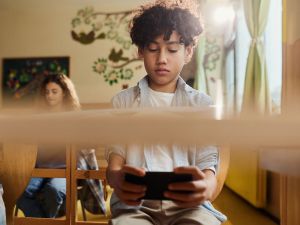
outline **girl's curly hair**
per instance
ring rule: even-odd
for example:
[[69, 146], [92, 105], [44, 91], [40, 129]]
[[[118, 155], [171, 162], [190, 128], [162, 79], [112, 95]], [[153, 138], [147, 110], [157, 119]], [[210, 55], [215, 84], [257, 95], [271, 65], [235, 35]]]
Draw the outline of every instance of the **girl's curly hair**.
[[164, 40], [169, 40], [170, 37], [173, 31], [175, 31], [179, 34], [180, 38], [180, 42], [184, 44], [185, 46], [192, 45], [194, 46], [196, 42], [198, 37], [203, 31], [197, 11], [198, 11], [198, 7], [197, 3], [193, 0], [159, 0], [154, 3], [142, 6], [139, 10], [136, 11], [130, 25], [130, 34], [133, 44], [137, 45], [138, 47], [143, 48], [157, 37], [164, 34]]
[[49, 75], [44, 78], [40, 86], [39, 91], [37, 97], [37, 107], [39, 107], [43, 109], [47, 109], [46, 97], [46, 88], [47, 84], [51, 83], [55, 83], [60, 86], [63, 91], [64, 95], [63, 103], [64, 105], [64, 109], [67, 111], [75, 110], [79, 110], [81, 106], [80, 107], [79, 99], [75, 90], [74, 84], [73, 83], [66, 75], [61, 73], [56, 73], [58, 74]]

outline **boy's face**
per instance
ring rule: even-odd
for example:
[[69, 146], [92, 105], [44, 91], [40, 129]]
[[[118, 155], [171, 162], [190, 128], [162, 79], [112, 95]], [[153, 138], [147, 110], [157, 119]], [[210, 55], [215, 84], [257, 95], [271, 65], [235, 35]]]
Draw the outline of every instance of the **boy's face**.
[[158, 36], [156, 39], [151, 42], [144, 48], [139, 50], [139, 55], [144, 61], [145, 68], [149, 76], [149, 84], [150, 88], [157, 91], [166, 92], [175, 92], [178, 77], [185, 63], [189, 61], [192, 55], [193, 51], [192, 45], [186, 47], [180, 43], [180, 37], [177, 32], [173, 32], [171, 35], [169, 40], [163, 40], [163, 35]]

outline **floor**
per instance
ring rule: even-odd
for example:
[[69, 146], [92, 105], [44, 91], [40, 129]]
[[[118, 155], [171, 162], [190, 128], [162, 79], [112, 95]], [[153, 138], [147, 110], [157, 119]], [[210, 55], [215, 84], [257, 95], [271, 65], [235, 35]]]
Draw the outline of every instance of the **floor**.
[[259, 225], [279, 225], [279, 223], [271, 219], [267, 214], [262, 211], [257, 209], [241, 198], [229, 189], [224, 187], [221, 193], [218, 197], [214, 203], [215, 207], [223, 213], [228, 217], [228, 221], [223, 225], [254, 225], [252, 224]]

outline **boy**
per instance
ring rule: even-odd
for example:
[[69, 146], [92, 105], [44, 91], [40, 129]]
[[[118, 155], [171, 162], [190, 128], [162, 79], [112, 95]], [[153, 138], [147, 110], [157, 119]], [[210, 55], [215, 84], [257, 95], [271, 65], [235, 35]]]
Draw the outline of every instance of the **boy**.
[[[160, 145], [127, 146], [126, 148], [121, 146], [112, 146], [107, 151], [107, 158], [108, 162], [107, 177], [109, 184], [114, 190], [111, 202], [112, 219], [109, 224], [139, 225], [144, 224], [219, 224], [227, 218], [214, 209], [209, 201], [213, 196], [217, 184], [215, 173], [218, 162], [218, 150], [214, 147], [198, 148], [194, 146], [185, 147], [176, 145]], [[202, 31], [199, 20], [186, 6], [192, 7], [192, 1], [158, 1], [151, 5], [143, 6], [133, 19], [130, 34], [133, 43], [137, 45], [139, 54], [144, 61], [144, 65], [148, 75], [143, 78], [136, 86], [120, 93], [113, 98], [112, 103], [115, 108], [146, 107], [187, 106], [205, 106], [211, 104], [211, 100], [208, 96], [189, 87], [180, 77], [180, 73], [184, 65], [191, 59], [196, 39]], [[173, 201], [157, 200], [140, 200], [145, 194], [146, 186], [137, 185], [124, 181], [124, 173], [129, 173], [139, 176], [144, 176], [146, 171], [173, 171], [178, 174], [187, 173], [192, 174], [194, 181], [170, 184], [164, 195]], [[187, 191], [179, 194], [178, 191]]]

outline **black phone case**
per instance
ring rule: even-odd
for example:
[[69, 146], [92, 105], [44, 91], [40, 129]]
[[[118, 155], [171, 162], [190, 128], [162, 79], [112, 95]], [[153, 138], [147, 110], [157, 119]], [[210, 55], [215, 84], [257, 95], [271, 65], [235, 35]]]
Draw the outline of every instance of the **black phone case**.
[[157, 200], [167, 200], [166, 196], [165, 198], [163, 194], [163, 193], [168, 190], [168, 186], [170, 183], [181, 182], [185, 182], [192, 181], [192, 175], [190, 174], [176, 174], [173, 172], [146, 172], [146, 175], [143, 177], [136, 176], [131, 174], [125, 174], [125, 181], [136, 184], [139, 184], [147, 186], [147, 189], [145, 195], [142, 199]]

